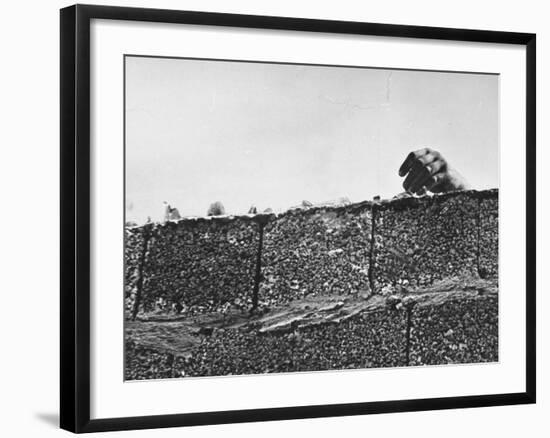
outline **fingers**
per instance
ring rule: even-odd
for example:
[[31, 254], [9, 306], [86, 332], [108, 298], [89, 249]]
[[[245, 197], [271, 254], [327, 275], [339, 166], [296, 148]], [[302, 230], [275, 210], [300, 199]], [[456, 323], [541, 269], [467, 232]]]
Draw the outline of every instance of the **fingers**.
[[429, 150], [427, 153], [414, 159], [412, 164], [409, 169], [408, 174], [403, 183], [403, 187], [407, 190], [413, 193], [417, 192], [431, 176], [431, 165], [437, 157]]
[[416, 159], [425, 155], [432, 151], [428, 148], [424, 148], [419, 150], [412, 152], [408, 155], [400, 167], [398, 173], [401, 177], [405, 176], [409, 171], [412, 167]]
[[413, 193], [419, 194], [420, 189], [430, 180], [431, 176], [431, 175], [426, 167], [422, 167], [417, 173], [417, 175], [413, 180], [409, 188], [409, 190]]
[[410, 152], [404, 161], [401, 165], [398, 172], [399, 176], [402, 177], [406, 175], [409, 171], [415, 158], [414, 153], [415, 152]]
[[[425, 194], [425, 189], [429, 189], [434, 187], [443, 180], [447, 165], [444, 159], [439, 153], [428, 148], [425, 148], [409, 154], [399, 170], [400, 174], [407, 175], [403, 183], [403, 187], [408, 191], [420, 195]], [[443, 174], [434, 178], [434, 175]]]
[[413, 170], [414, 171], [410, 172], [415, 174], [410, 184], [409, 190], [414, 193], [420, 194], [419, 191], [430, 178], [432, 174], [437, 172], [441, 166], [438, 162], [438, 155], [430, 151], [425, 155], [418, 158], [413, 166]]
[[418, 176], [418, 175], [421, 171], [421, 169], [416, 168], [413, 166], [408, 173], [404, 181], [403, 182], [403, 188], [407, 191], [411, 191], [410, 189], [413, 182]]
[[432, 176], [440, 172], [442, 172], [446, 171], [446, 167], [447, 165], [445, 161], [441, 158], [440, 157], [436, 157], [432, 162], [428, 163], [427, 162], [426, 168]]
[[440, 185], [444, 182], [445, 177], [445, 173], [444, 172], [440, 172], [433, 175], [432, 175], [425, 185], [426, 189], [431, 191], [435, 193], [437, 193], [441, 191], [438, 187]]
[[428, 152], [424, 155], [417, 157], [417, 161], [420, 165], [425, 166], [439, 159], [440, 155], [436, 152], [434, 151], [428, 150]]
[[[436, 154], [431, 155], [432, 162], [427, 160], [428, 154], [421, 160], [418, 161], [426, 162], [423, 166], [421, 171], [418, 172], [418, 176], [413, 180], [409, 189], [412, 192], [420, 195], [420, 190], [425, 186], [430, 189], [428, 186], [434, 187], [437, 182], [441, 182], [444, 178], [447, 171], [447, 165], [444, 159]], [[440, 174], [434, 183], [433, 176], [439, 174]]]

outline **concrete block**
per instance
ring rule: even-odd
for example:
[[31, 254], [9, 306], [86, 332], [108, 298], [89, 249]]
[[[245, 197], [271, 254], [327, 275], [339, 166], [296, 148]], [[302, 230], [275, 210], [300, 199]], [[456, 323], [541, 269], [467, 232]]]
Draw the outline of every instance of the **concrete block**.
[[274, 306], [305, 297], [326, 294], [370, 294], [369, 273], [372, 224], [371, 203], [366, 202], [347, 206], [300, 209], [292, 210], [270, 220], [264, 228], [262, 254], [262, 273], [259, 298], [262, 305]]
[[177, 222], [169, 222], [154, 228], [150, 242], [144, 272], [142, 307], [143, 312], [187, 314], [203, 313], [211, 311], [223, 311], [232, 306], [239, 308], [250, 308], [255, 279], [259, 245], [259, 225], [248, 217], [226, 217], [218, 218], [183, 219]]
[[382, 294], [393, 293], [402, 286], [411, 289], [431, 284], [435, 281], [446, 278], [459, 276], [478, 277], [478, 200], [475, 192], [459, 192], [434, 197], [406, 198], [382, 203], [376, 207], [375, 226], [373, 279], [375, 291]]
[[433, 365], [467, 363], [494, 362], [498, 361], [498, 295], [494, 294], [474, 294], [468, 297], [455, 298], [451, 297], [440, 302], [426, 303], [413, 307], [411, 317], [409, 365]]

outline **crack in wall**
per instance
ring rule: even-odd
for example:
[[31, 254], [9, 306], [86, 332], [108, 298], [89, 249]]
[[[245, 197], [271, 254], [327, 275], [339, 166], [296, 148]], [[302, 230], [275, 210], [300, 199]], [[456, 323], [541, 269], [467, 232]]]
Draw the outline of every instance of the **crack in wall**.
[[481, 210], [481, 206], [482, 200], [478, 196], [477, 203], [477, 216], [476, 221], [477, 235], [476, 239], [477, 243], [477, 252], [476, 256], [477, 258], [476, 262], [477, 268], [477, 273], [480, 278], [485, 278], [486, 276], [483, 268], [481, 265]]
[[411, 307], [407, 307], [406, 312], [406, 328], [405, 351], [405, 362], [406, 366], [410, 366], [410, 349], [411, 327], [411, 315], [413, 311], [412, 305]]
[[[406, 298], [397, 292], [396, 297], [387, 297], [399, 300], [403, 307], [399, 306], [397, 310], [401, 315], [394, 320], [401, 326], [398, 333], [402, 336], [396, 336], [394, 347], [399, 354], [397, 359], [406, 366], [413, 366], [422, 363], [423, 357], [419, 348], [419, 344], [424, 342], [422, 334], [418, 331], [423, 323], [422, 310], [416, 315], [414, 303], [407, 303]], [[366, 298], [366, 302], [382, 297], [377, 289], [381, 286], [376, 284], [376, 274], [380, 275], [377, 269], [382, 269], [384, 261], [380, 258], [380, 265], [375, 269], [375, 258], [381, 254], [377, 252], [377, 237], [381, 237], [380, 243], [385, 244], [385, 237], [380, 233], [384, 226], [377, 222], [385, 218], [384, 214], [385, 204], [370, 203], [371, 220], [370, 235], [364, 244], [369, 262], [367, 275], [371, 294]], [[249, 276], [254, 272], [252, 294], [252, 311], [258, 308], [260, 290], [262, 282], [266, 281], [262, 272], [265, 268], [262, 258], [264, 249], [264, 232], [269, 232], [270, 228], [265, 228], [269, 223], [277, 218], [275, 215], [259, 215], [252, 219], [258, 226], [257, 242], [250, 242], [249, 269]], [[137, 276], [135, 290], [135, 298], [131, 311], [131, 321], [136, 319], [143, 301], [147, 299], [148, 276], [147, 267], [151, 256], [150, 252], [156, 243], [153, 237], [158, 232], [146, 227], [142, 229], [143, 244], [139, 246], [134, 246], [133, 250], [138, 253]], [[480, 278], [485, 278], [487, 274], [484, 264], [485, 252], [482, 252], [482, 239], [485, 235], [482, 229], [484, 215], [482, 209], [482, 205], [486, 207], [485, 216], [491, 205], [484, 204], [486, 198], [492, 199], [492, 194], [486, 197], [478, 196], [477, 201], [470, 204], [471, 208], [477, 208], [477, 212], [471, 212], [470, 221], [475, 220], [475, 228], [470, 226], [472, 239], [476, 246], [471, 245], [469, 255], [472, 266], [471, 272], [475, 274], [476, 269]], [[172, 377], [178, 372], [176, 355], [169, 357], [167, 364]], [[290, 343], [292, 362], [297, 354], [293, 339]], [[466, 218], [460, 217], [461, 228], [465, 228]], [[435, 212], [429, 208], [425, 211], [428, 216]], [[250, 297], [250, 279], [247, 288], [247, 296]], [[387, 307], [388, 311], [396, 311], [395, 307]], [[267, 247], [269, 247], [269, 235], [266, 235]], [[125, 370], [127, 357], [125, 352], [124, 357]], [[493, 224], [485, 222], [487, 229]], [[368, 232], [368, 225], [362, 232]], [[428, 205], [436, 202], [433, 198]], [[415, 341], [411, 338], [415, 334]], [[289, 366], [294, 366], [293, 361]]]
[[[262, 261], [264, 234], [265, 227], [273, 218], [273, 216], [265, 215], [260, 215], [254, 219], [258, 226], [259, 235], [258, 239], [252, 293], [252, 311], [258, 307], [261, 284], [264, 279], [262, 273]], [[131, 320], [135, 320], [139, 311], [143, 298], [144, 283], [146, 282], [145, 273], [146, 256], [149, 250], [152, 234], [152, 230], [145, 228], [143, 234], [143, 249], [139, 257], [137, 278], [136, 285], [136, 294], [131, 314]], [[368, 273], [367, 274], [370, 291], [370, 295], [376, 295], [377, 293], [375, 262], [376, 253], [377, 221], [381, 212], [381, 207], [374, 202], [371, 207], [371, 226], [369, 243], [370, 245], [368, 257], [369, 261]], [[476, 234], [476, 240], [475, 267], [480, 278], [486, 278], [486, 273], [482, 265], [481, 254], [481, 238], [482, 216], [481, 208], [483, 199], [480, 195], [477, 199]], [[410, 314], [407, 315], [407, 336], [410, 336]]]
[[252, 311], [258, 307], [259, 295], [260, 284], [262, 280], [262, 262], [263, 240], [264, 228], [267, 222], [267, 221], [258, 220], [259, 231], [258, 246], [256, 264], [253, 292], [252, 303]]
[[372, 215], [371, 216], [371, 231], [369, 259], [368, 277], [369, 281], [369, 286], [372, 294], [376, 293], [375, 289], [374, 274], [374, 260], [375, 242], [376, 226], [376, 222], [378, 210], [375, 204], [373, 204], [371, 210]]
[[151, 236], [151, 231], [145, 231], [143, 236], [144, 240], [143, 249], [142, 253], [140, 254], [140, 258], [138, 266], [138, 278], [136, 284], [136, 295], [132, 311], [132, 315], [131, 319], [135, 320], [137, 316], [141, 302], [143, 285], [144, 281], [144, 277], [143, 273], [145, 264], [146, 255], [148, 251], [149, 247], [149, 243]]

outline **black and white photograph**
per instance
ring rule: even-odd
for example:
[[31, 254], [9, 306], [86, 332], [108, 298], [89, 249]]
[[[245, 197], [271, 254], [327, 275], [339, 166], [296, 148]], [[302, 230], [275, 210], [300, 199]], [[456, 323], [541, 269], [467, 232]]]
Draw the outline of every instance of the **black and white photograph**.
[[428, 366], [451, 366], [499, 363], [499, 75], [493, 73], [390, 69], [359, 66], [297, 64], [236, 60], [124, 55], [124, 225], [124, 291], [124, 377], [125, 381]]
[[550, 28], [544, 2], [392, 0], [382, 2], [279, 0], [107, 0], [85, 3], [31, 1], [7, 2], [0, 31], [4, 40], [2, 154], [2, 316], [2, 436], [52, 438], [74, 435], [171, 438], [252, 438], [370, 436], [409, 438], [545, 437], [550, 409], [550, 378], [543, 379], [550, 353], [549, 290], [550, 234], [545, 228], [550, 189], [548, 141], [550, 90], [543, 79], [550, 76]]

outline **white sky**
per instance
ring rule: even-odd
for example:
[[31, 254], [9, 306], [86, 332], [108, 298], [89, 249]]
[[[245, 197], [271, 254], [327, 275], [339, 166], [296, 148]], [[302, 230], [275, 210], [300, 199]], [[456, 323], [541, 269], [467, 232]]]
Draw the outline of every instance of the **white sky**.
[[244, 214], [253, 203], [260, 210], [270, 207], [277, 211], [299, 204], [303, 199], [316, 202], [347, 196], [353, 202], [369, 199], [376, 195], [388, 198], [402, 191], [398, 168], [409, 151], [428, 146], [436, 149], [478, 189], [498, 187], [498, 76], [489, 75], [256, 63], [126, 57], [126, 219], [143, 223], [149, 215], [154, 221], [162, 218], [164, 199], [177, 208], [183, 216], [204, 216], [210, 202], [221, 200], [228, 214]]

